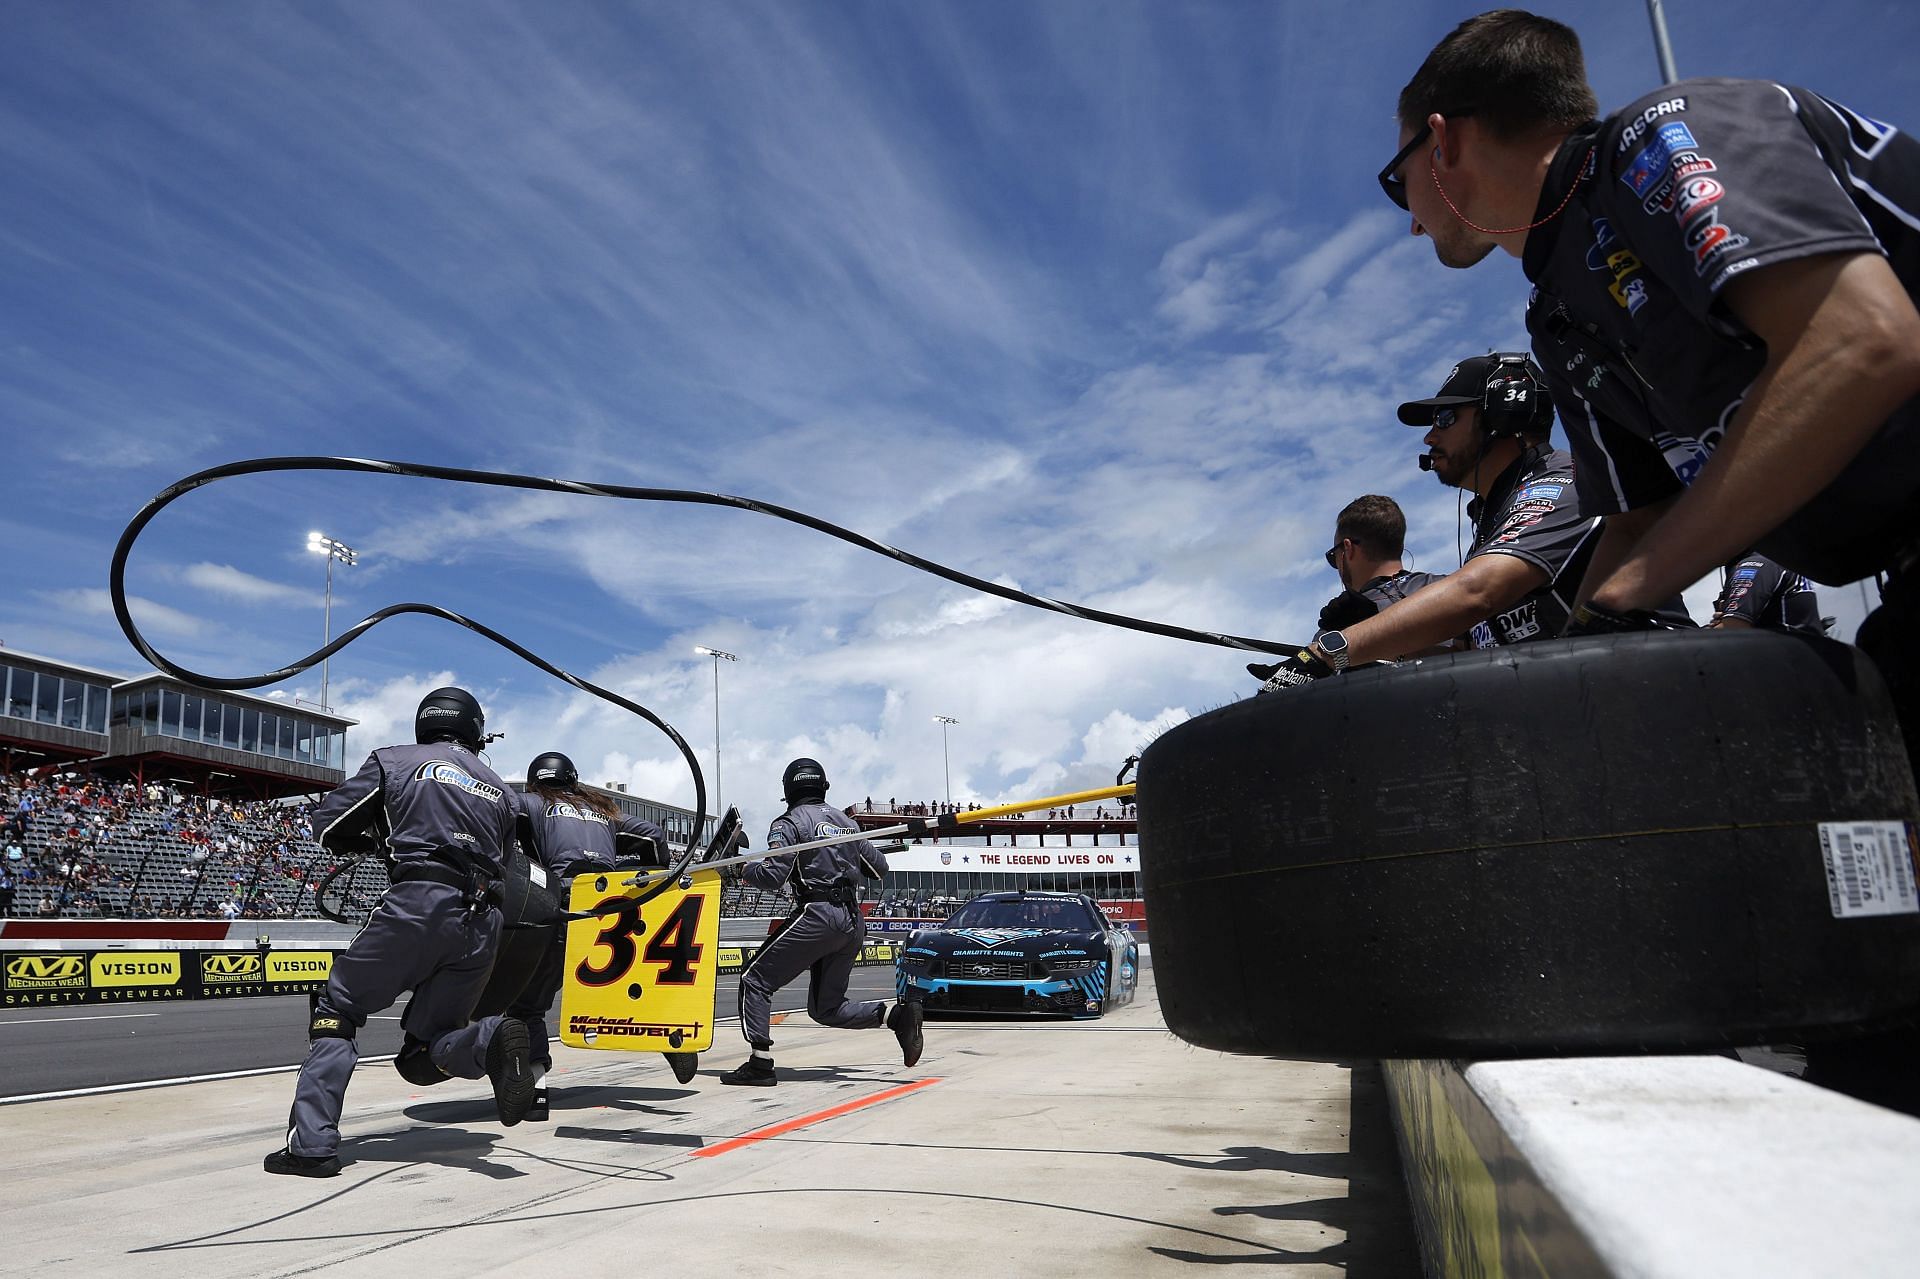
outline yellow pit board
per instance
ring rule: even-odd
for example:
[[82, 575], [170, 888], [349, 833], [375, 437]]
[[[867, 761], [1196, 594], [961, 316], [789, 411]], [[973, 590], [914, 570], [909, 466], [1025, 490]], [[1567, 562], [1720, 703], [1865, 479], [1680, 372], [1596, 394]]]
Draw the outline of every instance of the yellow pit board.
[[[564, 979], [561, 992], [560, 1039], [572, 1047], [620, 1051], [698, 1052], [711, 1048], [719, 951], [717, 943], [722, 885], [717, 871], [694, 872], [690, 889], [670, 888], [634, 911], [615, 913], [567, 924]], [[575, 877], [569, 903], [574, 912], [591, 910], [606, 902], [640, 895], [630, 871]]]

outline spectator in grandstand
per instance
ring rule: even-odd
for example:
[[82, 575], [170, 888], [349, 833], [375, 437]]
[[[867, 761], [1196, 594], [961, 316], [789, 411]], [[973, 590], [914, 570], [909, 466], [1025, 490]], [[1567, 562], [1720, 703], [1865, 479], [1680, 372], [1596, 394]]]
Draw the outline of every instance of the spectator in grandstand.
[[[1438, 579], [1441, 575], [1411, 572], [1403, 567], [1406, 521], [1402, 509], [1391, 497], [1367, 494], [1349, 503], [1337, 516], [1333, 546], [1325, 553], [1326, 563], [1337, 572], [1343, 590], [1322, 608], [1315, 634], [1349, 627]], [[1263, 682], [1273, 676], [1279, 664], [1248, 663], [1247, 671]]]
[[[1573, 458], [1550, 445], [1554, 413], [1540, 369], [1522, 354], [1492, 354], [1464, 359], [1451, 370], [1438, 395], [1400, 405], [1401, 422], [1427, 428], [1423, 464], [1444, 484], [1473, 492], [1467, 511], [1475, 532], [1463, 567], [1346, 628], [1325, 631], [1309, 646], [1281, 663], [1262, 691], [1293, 688], [1361, 663], [1412, 655], [1468, 631], [1476, 648], [1555, 637], [1568, 617], [1599, 536], [1598, 521], [1583, 514], [1573, 483]], [[1662, 604], [1660, 616], [1669, 625], [1690, 625], [1683, 603], [1676, 596]]]
[[[808, 1001], [809, 1017], [822, 1025], [851, 1029], [888, 1027], [900, 1043], [906, 1067], [916, 1065], [923, 1049], [922, 1010], [916, 1003], [897, 1002], [889, 1013], [885, 1001], [850, 1001], [846, 991], [865, 933], [858, 895], [862, 878], [883, 880], [888, 868], [886, 857], [870, 842], [863, 839], [745, 864], [732, 872], [751, 886], [772, 890], [792, 883], [799, 904], [739, 976], [739, 1014], [751, 1054], [742, 1065], [721, 1075], [723, 1085], [772, 1086], [777, 1083], [770, 1032], [771, 996], [804, 973], [811, 972]], [[825, 800], [829, 784], [822, 765], [805, 757], [793, 760], [783, 772], [782, 784], [787, 810], [770, 825], [769, 849], [789, 847], [836, 835], [857, 834], [857, 824]]]
[[17, 885], [13, 876], [4, 863], [0, 863], [0, 918], [11, 915]]
[[[554, 893], [565, 903], [573, 876], [614, 870], [669, 866], [668, 834], [654, 822], [622, 812], [614, 802], [581, 786], [577, 768], [567, 755], [556, 751], [540, 754], [528, 766], [526, 791], [518, 797], [528, 857], [547, 869]], [[553, 1066], [546, 1018], [563, 981], [565, 944], [564, 929], [555, 925], [526, 931], [537, 934], [526, 943], [524, 960], [518, 957], [519, 946], [504, 947], [501, 963], [513, 955], [517, 963], [529, 965], [520, 994], [507, 1002], [508, 1013], [526, 1023], [537, 1080], [528, 1118], [545, 1121], [549, 1115], [549, 1098], [544, 1079]], [[669, 1052], [664, 1054], [679, 1083], [688, 1083], [697, 1072], [697, 1052]]]
[[424, 1087], [454, 1076], [491, 1079], [499, 1120], [510, 1127], [523, 1119], [534, 1093], [527, 1027], [510, 1015], [467, 1021], [491, 969], [502, 926], [498, 889], [515, 835], [517, 808], [504, 783], [478, 758], [484, 744], [484, 714], [470, 692], [450, 686], [429, 692], [415, 711], [415, 744], [376, 749], [356, 775], [329, 793], [312, 817], [321, 846], [342, 855], [378, 848], [388, 860], [391, 885], [361, 931], [335, 960], [324, 992], [316, 998], [309, 1028], [310, 1048], [297, 1081], [287, 1144], [263, 1160], [268, 1173], [322, 1177], [338, 1174], [339, 1116], [357, 1058], [357, 1029], [411, 988], [395, 1069], [410, 1082]]
[[1727, 565], [1724, 588], [1715, 602], [1710, 628], [1726, 630], [1760, 628], [1812, 635], [1825, 634], [1816, 592], [1803, 576], [1790, 572], [1765, 556], [1751, 553]]

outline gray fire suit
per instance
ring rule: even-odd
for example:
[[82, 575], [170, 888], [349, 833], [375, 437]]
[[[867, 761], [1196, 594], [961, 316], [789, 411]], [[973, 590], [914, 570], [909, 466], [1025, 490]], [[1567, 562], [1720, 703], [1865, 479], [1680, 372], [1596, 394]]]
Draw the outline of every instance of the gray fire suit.
[[[627, 814], [612, 822], [588, 805], [563, 799], [549, 801], [531, 790], [517, 797], [520, 809], [530, 826], [532, 847], [526, 850], [531, 859], [547, 868], [553, 888], [563, 907], [567, 904], [571, 877], [614, 869], [617, 860], [622, 867], [669, 865], [667, 832], [651, 821]], [[508, 1012], [526, 1022], [531, 1040], [531, 1059], [545, 1070], [552, 1067], [547, 1015], [564, 977], [565, 928], [553, 928], [553, 941], [545, 946], [535, 969], [522, 994], [509, 1005]]]
[[501, 929], [501, 913], [488, 900], [499, 882], [502, 855], [515, 838], [515, 805], [502, 779], [462, 745], [444, 742], [427, 745], [398, 745], [375, 750], [356, 775], [327, 795], [313, 813], [313, 830], [322, 846], [335, 853], [361, 852], [373, 841], [389, 856], [393, 884], [351, 945], [335, 959], [325, 992], [316, 998], [308, 1053], [298, 1078], [290, 1119], [289, 1149], [298, 1156], [323, 1157], [336, 1153], [343, 1099], [358, 1057], [356, 1032], [370, 1016], [390, 1006], [408, 989], [414, 991], [402, 1021], [408, 1054], [425, 1054], [443, 1076], [484, 1077], [486, 1049], [500, 1018], [468, 1021], [491, 968]]
[[[770, 996], [811, 968], [808, 1015], [819, 1024], [842, 1028], [869, 1028], [884, 1025], [885, 1004], [881, 1001], [848, 1001], [847, 987], [864, 935], [864, 921], [858, 907], [857, 887], [862, 877], [880, 879], [887, 871], [886, 857], [870, 842], [861, 840], [786, 856], [775, 856], [741, 867], [744, 883], [770, 891], [791, 884], [799, 904], [742, 974], [738, 991], [742, 1030], [752, 1048], [770, 1050]], [[771, 824], [768, 840], [770, 850], [859, 830], [857, 823], [831, 804], [809, 802], [794, 806]]]

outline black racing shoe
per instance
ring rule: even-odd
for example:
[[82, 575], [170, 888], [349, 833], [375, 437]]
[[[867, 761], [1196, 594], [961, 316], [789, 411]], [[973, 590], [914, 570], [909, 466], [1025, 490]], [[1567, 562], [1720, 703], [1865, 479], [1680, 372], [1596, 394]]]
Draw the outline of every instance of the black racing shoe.
[[698, 1064], [698, 1054], [694, 1052], [667, 1052], [663, 1054], [679, 1084], [688, 1084], [695, 1078]]
[[525, 1117], [528, 1121], [545, 1122], [549, 1120], [549, 1094], [546, 1086], [539, 1086], [534, 1089]]
[[1270, 679], [1280, 669], [1280, 664], [1247, 663], [1245, 667], [1249, 674], [1263, 683]]
[[263, 1164], [264, 1170], [271, 1174], [321, 1178], [334, 1176], [340, 1173], [342, 1167], [337, 1155], [318, 1157], [303, 1156], [293, 1153], [286, 1147], [266, 1155]]
[[502, 1017], [489, 1043], [486, 1055], [487, 1074], [492, 1084], [499, 1120], [505, 1126], [514, 1126], [526, 1118], [536, 1090], [535, 1076], [530, 1054], [530, 1037], [525, 1023], [513, 1017]]
[[890, 1011], [885, 1024], [895, 1035], [902, 1049], [904, 1065], [909, 1068], [915, 1066], [921, 1058], [924, 1048], [923, 1026], [924, 1018], [923, 1010], [917, 1002], [903, 1001], [896, 1003]]
[[719, 1078], [723, 1085], [740, 1086], [771, 1087], [778, 1083], [775, 1069], [771, 1062], [761, 1058], [750, 1056], [748, 1060], [739, 1067], [722, 1073]]

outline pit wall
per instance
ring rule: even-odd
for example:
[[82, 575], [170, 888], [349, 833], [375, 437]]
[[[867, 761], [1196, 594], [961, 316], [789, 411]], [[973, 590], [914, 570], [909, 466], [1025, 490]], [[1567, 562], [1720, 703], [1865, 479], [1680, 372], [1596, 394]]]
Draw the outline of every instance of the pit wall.
[[1440, 1277], [1626, 1276], [1695, 1279], [1699, 1276], [1909, 1276], [1920, 1245], [1920, 1121], [1719, 1056], [1562, 1059], [1484, 1063], [1427, 1060], [1382, 1062], [1426, 1275]]

